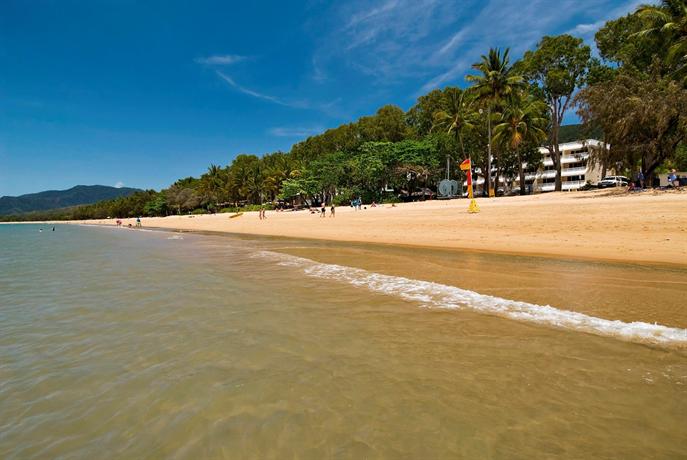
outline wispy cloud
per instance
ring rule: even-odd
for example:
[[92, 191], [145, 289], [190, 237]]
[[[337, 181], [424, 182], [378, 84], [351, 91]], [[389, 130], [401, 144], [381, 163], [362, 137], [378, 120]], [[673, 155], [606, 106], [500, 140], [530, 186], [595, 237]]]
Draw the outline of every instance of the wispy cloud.
[[462, 84], [470, 66], [492, 47], [511, 47], [511, 59], [517, 59], [528, 49], [532, 49], [543, 35], [570, 32], [588, 41], [593, 40], [593, 34], [608, 19], [625, 14], [645, 0], [584, 0], [558, 0], [555, 4], [548, 0], [351, 0], [335, 4], [331, 12], [329, 33], [320, 37], [320, 46], [312, 57], [312, 80], [324, 82], [326, 75], [335, 78], [337, 70], [342, 68], [369, 76], [372, 84], [379, 88], [389, 88], [394, 85], [420, 81], [417, 95], [447, 84]]
[[194, 61], [199, 64], [208, 65], [220, 65], [224, 66], [234, 64], [246, 60], [247, 58], [246, 56], [227, 54], [225, 55], [214, 55], [206, 57], [196, 58]]
[[617, 18], [625, 15], [637, 9], [642, 4], [647, 3], [647, 0], [629, 0], [615, 7], [604, 11], [599, 20], [589, 23], [580, 23], [565, 33], [567, 33], [581, 37], [590, 44], [593, 44], [595, 34], [608, 20]]
[[219, 71], [216, 71], [216, 74], [223, 80], [231, 86], [240, 92], [251, 96], [257, 98], [271, 102], [279, 105], [290, 106], [289, 104], [276, 97], [264, 94], [261, 93], [242, 86], [237, 83], [230, 77]]
[[314, 135], [323, 132], [324, 128], [320, 126], [316, 126], [314, 127], [276, 127], [272, 128], [268, 131], [270, 135], [278, 137], [305, 137]]
[[216, 71], [217, 76], [227, 83], [236, 90], [244, 94], [260, 99], [279, 105], [295, 108], [310, 108], [308, 103], [305, 101], [287, 101], [280, 98], [259, 92], [243, 86], [234, 81], [231, 77], [220, 71]]
[[121, 188], [125, 186], [124, 182], [120, 181], [119, 181], [115, 183], [114, 187], [117, 188]]

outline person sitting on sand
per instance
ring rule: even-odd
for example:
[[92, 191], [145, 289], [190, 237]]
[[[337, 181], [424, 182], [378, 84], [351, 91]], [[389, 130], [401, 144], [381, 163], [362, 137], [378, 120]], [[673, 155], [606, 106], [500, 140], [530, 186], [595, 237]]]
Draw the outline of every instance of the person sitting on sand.
[[669, 174], [667, 178], [669, 187], [671, 186], [675, 187], [676, 176], [674, 168]]

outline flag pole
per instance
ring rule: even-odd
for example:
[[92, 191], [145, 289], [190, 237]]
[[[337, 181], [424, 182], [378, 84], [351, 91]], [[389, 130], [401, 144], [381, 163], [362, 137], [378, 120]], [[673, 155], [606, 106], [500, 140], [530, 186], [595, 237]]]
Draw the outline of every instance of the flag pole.
[[472, 169], [471, 156], [468, 159], [462, 162], [460, 166], [462, 170], [466, 171], [467, 175], [468, 195], [470, 202], [468, 209], [468, 213], [479, 213], [480, 211], [479, 207], [476, 202], [474, 198], [473, 186], [472, 179]]

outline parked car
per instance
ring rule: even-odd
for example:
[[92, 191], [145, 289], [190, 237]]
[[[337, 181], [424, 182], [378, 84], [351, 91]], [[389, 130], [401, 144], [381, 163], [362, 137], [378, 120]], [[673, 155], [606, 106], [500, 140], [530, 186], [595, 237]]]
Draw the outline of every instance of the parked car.
[[630, 184], [630, 180], [624, 176], [607, 176], [597, 183], [597, 187], [601, 189], [604, 188], [624, 186], [628, 186]]

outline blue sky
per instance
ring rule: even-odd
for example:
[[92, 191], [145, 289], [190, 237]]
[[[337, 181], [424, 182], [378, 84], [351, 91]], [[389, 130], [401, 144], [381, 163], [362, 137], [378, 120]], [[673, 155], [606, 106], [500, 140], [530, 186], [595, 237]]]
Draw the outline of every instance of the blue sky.
[[569, 32], [589, 40], [604, 21], [629, 12], [640, 3], [636, 0], [389, 0], [324, 2], [319, 0], [244, 2], [217, 1], [59, 0], [1, 0], [0, 9], [0, 195], [14, 195], [49, 189], [63, 189], [79, 184], [121, 185], [159, 189], [182, 177], [201, 174], [210, 163], [225, 165], [238, 153], [260, 154], [288, 148], [307, 136], [367, 114], [390, 102], [407, 110], [419, 95], [439, 86], [463, 85], [470, 65], [492, 46], [510, 47], [514, 59], [533, 46], [542, 35]]

